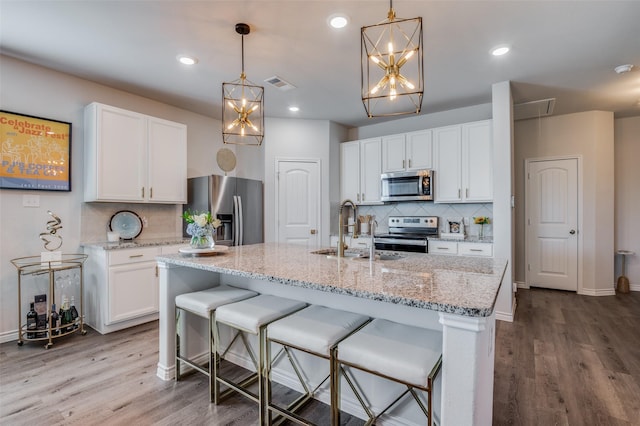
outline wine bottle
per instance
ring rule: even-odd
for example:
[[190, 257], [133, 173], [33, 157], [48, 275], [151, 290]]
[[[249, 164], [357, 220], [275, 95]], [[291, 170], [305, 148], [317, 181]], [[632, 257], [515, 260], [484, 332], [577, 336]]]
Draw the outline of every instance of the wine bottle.
[[32, 339], [36, 337], [37, 323], [38, 316], [35, 310], [33, 301], [30, 304], [30, 310], [27, 314], [27, 338]]
[[77, 319], [79, 315], [77, 310], [75, 306], [75, 302], [74, 297], [73, 295], [71, 298], [71, 302], [70, 309], [69, 307], [71, 319], [74, 325], [73, 327], [75, 330], [78, 326], [76, 322]]
[[57, 327], [58, 327], [59, 316], [57, 312], [56, 311], [56, 304], [54, 303], [53, 302], [50, 316], [51, 326], [51, 331], [52, 335], [58, 335], [60, 331]]
[[63, 333], [66, 332], [66, 327], [64, 327], [62, 326], [67, 324], [65, 315], [64, 314], [64, 310], [63, 308], [64, 304], [64, 300], [59, 310], [59, 318], [60, 324], [59, 333]]

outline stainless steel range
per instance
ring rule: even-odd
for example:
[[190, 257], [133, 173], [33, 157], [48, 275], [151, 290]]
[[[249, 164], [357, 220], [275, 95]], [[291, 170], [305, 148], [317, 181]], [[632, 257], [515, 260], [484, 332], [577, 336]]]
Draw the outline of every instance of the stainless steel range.
[[395, 216], [388, 219], [388, 225], [389, 233], [376, 235], [374, 237], [375, 248], [379, 250], [387, 250], [428, 253], [428, 237], [438, 237], [438, 226], [439, 218], [434, 216]]

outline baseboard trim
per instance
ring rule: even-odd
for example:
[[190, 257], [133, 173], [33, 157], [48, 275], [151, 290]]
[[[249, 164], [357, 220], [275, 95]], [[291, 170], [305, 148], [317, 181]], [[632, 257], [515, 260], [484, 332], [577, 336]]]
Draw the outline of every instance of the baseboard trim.
[[0, 334], [0, 343], [4, 343], [18, 340], [18, 331], [17, 329], [15, 330], [8, 331], [1, 333]]
[[595, 296], [610, 296], [615, 295], [615, 290], [612, 286], [612, 288], [602, 289], [583, 289], [580, 291], [576, 293], [582, 295]]

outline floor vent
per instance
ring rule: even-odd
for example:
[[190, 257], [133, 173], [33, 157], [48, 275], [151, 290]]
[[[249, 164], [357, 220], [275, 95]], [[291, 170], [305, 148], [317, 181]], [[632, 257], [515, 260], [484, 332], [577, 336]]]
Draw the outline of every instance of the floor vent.
[[556, 99], [554, 98], [533, 101], [517, 104], [514, 105], [514, 120], [518, 120], [548, 116], [552, 115]]
[[264, 82], [272, 86], [281, 91], [286, 91], [291, 90], [296, 88], [295, 86], [289, 83], [281, 78], [277, 76], [273, 76], [264, 80]]

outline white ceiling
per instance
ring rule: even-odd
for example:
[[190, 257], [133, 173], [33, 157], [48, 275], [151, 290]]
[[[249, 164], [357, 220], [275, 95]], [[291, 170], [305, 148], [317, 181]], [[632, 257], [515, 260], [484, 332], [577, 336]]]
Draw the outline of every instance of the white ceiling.
[[[342, 1], [269, 0], [199, 1], [177, 0], [116, 1], [0, 0], [0, 53], [213, 117], [221, 117], [221, 83], [238, 79], [241, 69], [241, 38], [235, 31], [235, 24], [242, 21], [251, 25], [251, 34], [245, 37], [245, 68], [248, 79], [264, 86], [263, 80], [276, 75], [298, 87], [294, 90], [284, 92], [265, 86], [265, 110], [267, 116], [325, 119], [351, 126], [368, 125], [380, 119], [367, 119], [360, 98], [360, 27], [385, 20], [389, 1], [360, 0]], [[491, 102], [491, 84], [511, 79], [515, 103], [557, 97], [554, 115], [596, 109], [616, 112], [616, 117], [640, 116], [640, 1], [436, 1], [396, 0], [393, 5], [399, 18], [424, 18], [425, 90], [422, 114]], [[337, 31], [328, 27], [327, 18], [338, 11], [349, 15], [350, 26]], [[190, 69], [176, 61], [176, 55], [186, 53], [199, 57], [199, 63]], [[504, 57], [492, 57], [488, 50], [499, 44], [510, 44], [513, 50]], [[635, 64], [632, 72], [618, 75], [613, 69], [620, 64]], [[294, 115], [286, 108], [295, 103], [301, 110]]]

